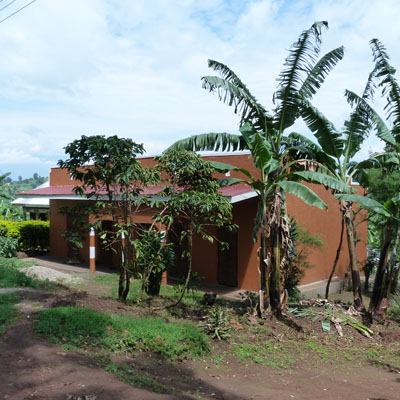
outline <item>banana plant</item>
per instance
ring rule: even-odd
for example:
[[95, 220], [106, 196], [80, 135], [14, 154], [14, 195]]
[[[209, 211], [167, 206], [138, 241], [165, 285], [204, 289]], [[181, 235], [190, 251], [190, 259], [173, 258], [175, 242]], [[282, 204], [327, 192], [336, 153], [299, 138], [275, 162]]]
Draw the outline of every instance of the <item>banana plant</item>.
[[[346, 96], [350, 103], [358, 108], [362, 108], [371, 126], [376, 132], [377, 136], [385, 142], [387, 152], [378, 158], [380, 163], [385, 167], [395, 168], [398, 172], [400, 169], [400, 87], [395, 76], [396, 69], [390, 65], [389, 58], [385, 48], [378, 39], [374, 39], [370, 42], [373, 53], [375, 65], [373, 73], [373, 82], [381, 91], [382, 95], [386, 101], [385, 112], [385, 120], [376, 112], [370, 104], [367, 98], [361, 97], [351, 91], [346, 91]], [[384, 274], [386, 270], [393, 239], [396, 235], [396, 227], [398, 224], [400, 205], [400, 199], [398, 195], [387, 200], [384, 204], [380, 203], [376, 204], [362, 204], [367, 201], [356, 195], [349, 196], [345, 195], [339, 197], [344, 201], [355, 201], [359, 202], [370, 211], [380, 214], [384, 219], [385, 223], [384, 236], [381, 246], [380, 258], [375, 279], [372, 297], [369, 307], [369, 312], [373, 315], [378, 313], [384, 296], [383, 283]], [[372, 166], [377, 163], [377, 159], [366, 161], [362, 167]], [[391, 128], [386, 124], [386, 120], [391, 124]]]
[[256, 178], [244, 172], [250, 184], [258, 194], [259, 204], [256, 220], [254, 240], [259, 237], [261, 241], [259, 271], [260, 269], [260, 309], [263, 314], [264, 298], [267, 292], [267, 264], [271, 266], [269, 286], [269, 297], [272, 310], [279, 315], [281, 311], [281, 292], [280, 271], [286, 263], [287, 243], [281, 243], [281, 237], [285, 237], [288, 229], [285, 204], [285, 192], [292, 193], [302, 198], [310, 204], [324, 208], [323, 202], [305, 186], [298, 182], [300, 176], [291, 175], [290, 168], [296, 171], [296, 160], [313, 157], [313, 150], [298, 144], [298, 137], [295, 133], [287, 134], [288, 130], [300, 116], [300, 106], [303, 101], [310, 100], [321, 86], [328, 74], [343, 56], [343, 47], [338, 47], [319, 58], [322, 30], [328, 27], [327, 21], [315, 22], [308, 30], [303, 31], [290, 50], [278, 79], [278, 88], [273, 97], [275, 108], [270, 112], [261, 104], [240, 79], [229, 67], [217, 61], [209, 60], [209, 67], [218, 72], [220, 76], [206, 76], [202, 78], [203, 88], [217, 95], [222, 102], [233, 107], [234, 111], [240, 118], [240, 134], [220, 133], [209, 133], [190, 137], [174, 143], [171, 147], [176, 149], [232, 151], [250, 149], [255, 165], [260, 169], [261, 177]]

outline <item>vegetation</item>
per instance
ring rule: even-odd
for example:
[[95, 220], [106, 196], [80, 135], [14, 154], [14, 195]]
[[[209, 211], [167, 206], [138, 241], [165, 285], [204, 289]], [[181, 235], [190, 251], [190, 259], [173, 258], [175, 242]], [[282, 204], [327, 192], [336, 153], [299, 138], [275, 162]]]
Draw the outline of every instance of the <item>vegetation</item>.
[[[304, 31], [292, 46], [278, 80], [279, 86], [273, 97], [276, 107], [271, 114], [261, 105], [235, 73], [224, 64], [211, 60], [208, 65], [222, 76], [203, 76], [203, 87], [213, 93], [217, 93], [220, 100], [234, 108], [234, 112], [240, 115], [240, 135], [233, 135], [225, 133], [213, 133], [196, 136], [175, 143], [172, 147], [199, 150], [236, 150], [249, 149], [260, 175], [255, 177], [245, 170], [235, 168], [245, 175], [246, 179], [233, 179], [230, 183], [244, 182], [253, 188], [258, 195], [259, 203], [253, 237], [254, 241], [260, 240], [259, 270], [260, 274], [260, 312], [264, 316], [264, 304], [268, 294], [272, 310], [279, 316], [281, 312], [282, 271], [286, 268], [290, 243], [290, 227], [286, 212], [286, 192], [299, 197], [308, 204], [323, 209], [327, 206], [315, 193], [300, 181], [309, 180], [329, 186], [341, 192], [349, 191], [347, 186], [333, 178], [313, 171], [306, 159], [315, 159], [314, 149], [304, 137], [295, 133], [286, 133], [299, 117], [305, 103], [307, 103], [321, 86], [329, 72], [343, 56], [343, 47], [336, 48], [319, 59], [322, 29], [327, 28], [327, 22], [315, 22], [308, 30]], [[224, 168], [236, 170], [232, 165]]]
[[7, 174], [0, 175], [0, 218], [7, 220], [12, 220], [19, 221], [23, 219], [22, 211], [21, 207], [13, 206], [12, 207], [11, 202], [16, 198], [18, 193], [36, 188], [38, 186], [46, 182], [47, 178], [41, 177], [36, 173], [34, 173], [32, 178], [24, 179], [23, 180], [21, 176], [17, 181], [13, 181], [10, 177], [10, 173], [5, 173]]
[[38, 281], [28, 276], [20, 270], [28, 264], [18, 260], [14, 258], [10, 259], [6, 258], [0, 258], [0, 288], [15, 287], [32, 287], [36, 288], [42, 285]]
[[167, 174], [167, 184], [159, 195], [165, 199], [163, 210], [155, 214], [154, 219], [166, 227], [167, 233], [178, 222], [183, 225], [179, 238], [180, 242], [186, 244], [186, 249], [180, 255], [188, 260], [187, 273], [181, 294], [177, 300], [172, 306], [179, 304], [188, 288], [192, 273], [192, 246], [194, 232], [212, 244], [216, 237], [211, 233], [213, 228], [225, 227], [230, 230], [236, 229], [235, 225], [231, 224], [232, 214], [232, 207], [227, 198], [219, 192], [220, 184], [213, 175], [216, 170], [212, 164], [203, 160], [200, 156], [191, 151], [179, 150], [169, 150], [161, 156], [156, 158], [158, 168], [161, 174]]
[[[96, 200], [96, 207], [97, 219], [88, 222], [98, 228], [107, 246], [119, 254], [120, 264], [119, 297], [123, 300], [127, 298], [130, 288], [130, 278], [137, 273], [135, 263], [131, 256], [134, 252], [133, 244], [137, 226], [133, 219], [136, 211], [148, 204], [147, 197], [141, 195], [144, 187], [150, 186], [160, 181], [157, 172], [150, 168], [144, 168], [137, 159], [137, 155], [144, 153], [144, 148], [130, 139], [122, 139], [115, 136], [107, 137], [100, 135], [87, 137], [83, 136], [65, 147], [65, 152], [71, 157], [64, 161], [60, 160], [57, 164], [62, 168], [66, 168], [74, 179], [79, 180], [80, 184], [74, 187], [74, 193], [85, 196], [90, 200]], [[100, 221], [104, 215], [112, 215], [112, 231], [102, 230]], [[107, 200], [101, 200], [105, 196]]]
[[[50, 225], [49, 221], [18, 221], [0, 220], [0, 237], [11, 238], [16, 240], [18, 245], [18, 250], [26, 251], [29, 250], [40, 250], [44, 251], [49, 249], [49, 233]], [[11, 241], [9, 245], [11, 246]]]
[[167, 322], [163, 319], [150, 317], [144, 318], [135, 318], [118, 315], [108, 315], [92, 311], [84, 308], [68, 307], [60, 307], [42, 311], [35, 328], [38, 333], [49, 337], [58, 343], [72, 345], [78, 347], [91, 347], [96, 348], [100, 347], [116, 353], [132, 353], [136, 351], [155, 351], [165, 358], [172, 360], [188, 358], [195, 358], [205, 355], [209, 350], [209, 345], [206, 336], [199, 331], [196, 327], [188, 323]]
[[[13, 293], [11, 294], [0, 294], [0, 336], [5, 330], [7, 325], [9, 325], [15, 321], [18, 315], [18, 314], [15, 308], [15, 304], [19, 301], [19, 296]], [[1, 285], [1, 280], [0, 283]]]

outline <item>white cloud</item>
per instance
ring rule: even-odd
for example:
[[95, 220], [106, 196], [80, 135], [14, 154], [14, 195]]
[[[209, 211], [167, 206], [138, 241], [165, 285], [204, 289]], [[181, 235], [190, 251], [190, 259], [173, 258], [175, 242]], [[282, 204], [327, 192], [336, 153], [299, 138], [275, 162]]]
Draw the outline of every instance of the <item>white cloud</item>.
[[149, 153], [159, 152], [176, 140], [192, 134], [213, 131], [236, 131], [238, 120], [231, 109], [201, 88], [200, 76], [214, 73], [207, 68], [207, 58], [216, 59], [230, 66], [243, 80], [260, 101], [268, 107], [272, 108], [272, 94], [277, 85], [276, 79], [291, 43], [316, 19], [327, 19], [331, 28], [323, 37], [323, 50], [327, 51], [342, 44], [346, 46], [346, 55], [332, 73], [315, 99], [315, 103], [339, 128], [350, 110], [343, 97], [344, 88], [361, 91], [372, 65], [372, 59], [367, 40], [377, 36], [384, 42], [393, 58], [393, 65], [400, 65], [400, 55], [396, 52], [400, 29], [396, 19], [400, 10], [400, 4], [393, 0], [363, 2], [359, 0], [317, 1], [306, 0], [298, 2], [280, 0], [246, 1], [209, 0], [200, 2], [194, 0], [133, 2], [126, 0], [40, 0], [0, 25], [0, 44], [2, 51], [0, 62], [0, 137], [2, 145], [0, 152], [0, 170], [16, 170], [19, 164], [37, 166], [56, 162], [63, 154], [62, 146], [84, 134], [116, 134], [143, 142]]

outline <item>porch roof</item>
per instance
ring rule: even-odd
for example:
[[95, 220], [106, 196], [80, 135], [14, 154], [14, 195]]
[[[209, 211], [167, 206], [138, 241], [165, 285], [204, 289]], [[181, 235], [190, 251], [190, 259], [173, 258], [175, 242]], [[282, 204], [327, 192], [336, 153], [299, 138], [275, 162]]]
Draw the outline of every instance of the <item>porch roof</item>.
[[[75, 194], [73, 190], [74, 186], [68, 185], [70, 186], [56, 186], [42, 187], [19, 193], [18, 196], [23, 197], [35, 198], [39, 199], [45, 197], [52, 199], [77, 200], [87, 200], [87, 196], [80, 196]], [[237, 185], [230, 186], [219, 188], [220, 192], [226, 197], [228, 197], [230, 202], [233, 203], [239, 202], [256, 196], [256, 193], [248, 186], [244, 184], [239, 184]], [[164, 187], [165, 186], [160, 185], [158, 186], [143, 187], [141, 194], [144, 195], [157, 196]], [[85, 193], [91, 193], [88, 189]]]

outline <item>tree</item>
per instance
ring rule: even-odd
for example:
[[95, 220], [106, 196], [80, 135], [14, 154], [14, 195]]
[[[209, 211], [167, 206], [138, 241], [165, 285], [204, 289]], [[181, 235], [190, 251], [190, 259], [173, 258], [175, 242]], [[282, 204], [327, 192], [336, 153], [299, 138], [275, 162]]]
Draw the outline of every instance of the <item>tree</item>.
[[[150, 168], [143, 168], [137, 158], [137, 154], [143, 154], [144, 150], [143, 145], [137, 144], [130, 139], [125, 139], [114, 136], [107, 137], [100, 135], [87, 137], [83, 136], [65, 147], [65, 153], [70, 156], [66, 161], [60, 160], [57, 164], [62, 168], [66, 168], [73, 178], [82, 183], [74, 187], [74, 192], [79, 195], [84, 195], [87, 199], [96, 201], [97, 213], [101, 216], [112, 215], [113, 232], [103, 232], [102, 237], [105, 238], [106, 234], [111, 235], [112, 239], [109, 245], [116, 245], [120, 257], [119, 298], [125, 301], [130, 289], [130, 279], [135, 271], [135, 264], [132, 257], [134, 236], [136, 224], [133, 218], [135, 213], [142, 205], [147, 204], [148, 199], [141, 195], [143, 187], [157, 183], [159, 179], [158, 173]], [[125, 235], [125, 246], [123, 246], [122, 235]]]
[[[389, 57], [382, 43], [377, 38], [370, 41], [374, 57], [375, 67], [373, 73], [373, 81], [381, 90], [382, 95], [386, 101], [385, 111], [387, 120], [392, 124], [390, 129], [385, 122], [369, 103], [367, 99], [359, 96], [352, 92], [347, 91], [346, 95], [349, 101], [357, 107], [362, 107], [375, 130], [378, 137], [386, 143], [387, 153], [381, 156], [379, 162], [387, 167], [389, 164], [398, 171], [400, 163], [400, 87], [395, 77], [396, 70], [389, 64]], [[383, 204], [376, 203], [369, 207], [370, 211], [381, 214], [385, 219], [384, 236], [381, 247], [379, 263], [377, 269], [372, 296], [369, 307], [369, 311], [371, 315], [378, 314], [385, 295], [384, 285], [384, 277], [388, 262], [391, 248], [393, 242], [393, 238], [397, 236], [399, 212], [400, 208], [400, 199], [397, 193], [394, 197], [390, 198]], [[365, 167], [376, 164], [376, 160], [370, 160], [364, 164]]]
[[[354, 159], [360, 148], [362, 143], [369, 134], [371, 127], [371, 123], [368, 112], [362, 102], [358, 104], [345, 122], [343, 128], [339, 130], [317, 109], [306, 99], [302, 104], [301, 112], [302, 117], [309, 128], [314, 134], [320, 146], [307, 141], [306, 137], [300, 139], [309, 146], [313, 148], [317, 158], [321, 163], [323, 170], [350, 187], [353, 176], [359, 169]], [[342, 245], [344, 228], [346, 233], [349, 254], [354, 303], [355, 307], [360, 310], [364, 308], [363, 303], [359, 269], [357, 261], [356, 246], [357, 235], [354, 222], [353, 200], [344, 201], [345, 196], [340, 198], [339, 205], [342, 215], [342, 226], [338, 248], [326, 289], [326, 299], [329, 294], [329, 285], [335, 271]], [[375, 73], [375, 69], [369, 76], [361, 98], [366, 102], [373, 97], [373, 80]], [[364, 197], [359, 196], [357, 202], [368, 202]], [[347, 97], [351, 103], [350, 91], [346, 91]], [[324, 158], [319, 158], [323, 152]]]
[[154, 215], [155, 220], [162, 223], [169, 232], [174, 223], [179, 222], [184, 225], [180, 240], [187, 242], [187, 249], [182, 256], [188, 259], [188, 270], [183, 289], [176, 303], [169, 305], [168, 307], [174, 306], [181, 301], [188, 287], [192, 271], [192, 256], [193, 234], [197, 234], [210, 243], [214, 243], [215, 237], [212, 231], [216, 227], [226, 227], [231, 230], [236, 228], [231, 224], [232, 214], [232, 207], [227, 198], [219, 191], [220, 185], [217, 179], [212, 176], [216, 170], [210, 162], [205, 161], [194, 152], [181, 150], [168, 150], [161, 157], [156, 157], [157, 169], [166, 179], [166, 185], [159, 195], [163, 198], [163, 202], [156, 202], [159, 207], [163, 203], [163, 208]]
[[[261, 239], [260, 269], [260, 308], [263, 309], [264, 298], [268, 292], [272, 309], [277, 314], [281, 314], [281, 280], [280, 271], [285, 267], [289, 245], [289, 230], [285, 207], [285, 194], [290, 193], [302, 198], [306, 203], [324, 208], [325, 204], [307, 187], [298, 181], [307, 177], [315, 181], [329, 185], [338, 185], [331, 179], [310, 171], [304, 171], [306, 163], [298, 160], [310, 159], [314, 156], [310, 149], [299, 143], [299, 135], [292, 133], [286, 135], [287, 129], [292, 126], [299, 116], [302, 103], [312, 98], [324, 81], [329, 72], [343, 56], [343, 47], [336, 48], [317, 61], [320, 50], [322, 30], [328, 26], [327, 22], [315, 22], [310, 29], [304, 31], [293, 45], [285, 62], [283, 70], [278, 78], [279, 86], [273, 97], [276, 106], [272, 113], [268, 112], [257, 100], [234, 72], [225, 65], [209, 59], [209, 66], [222, 76], [206, 76], [202, 78], [204, 88], [218, 95], [219, 99], [230, 106], [234, 106], [234, 112], [240, 115], [240, 135], [225, 133], [211, 133], [194, 136], [177, 142], [171, 147], [198, 150], [238, 150], [249, 149], [261, 176], [254, 177], [246, 171], [240, 170], [247, 176], [247, 182], [258, 194], [259, 203], [253, 239]], [[267, 276], [266, 263], [273, 265], [271, 275]], [[343, 186], [339, 185], [341, 191]]]

